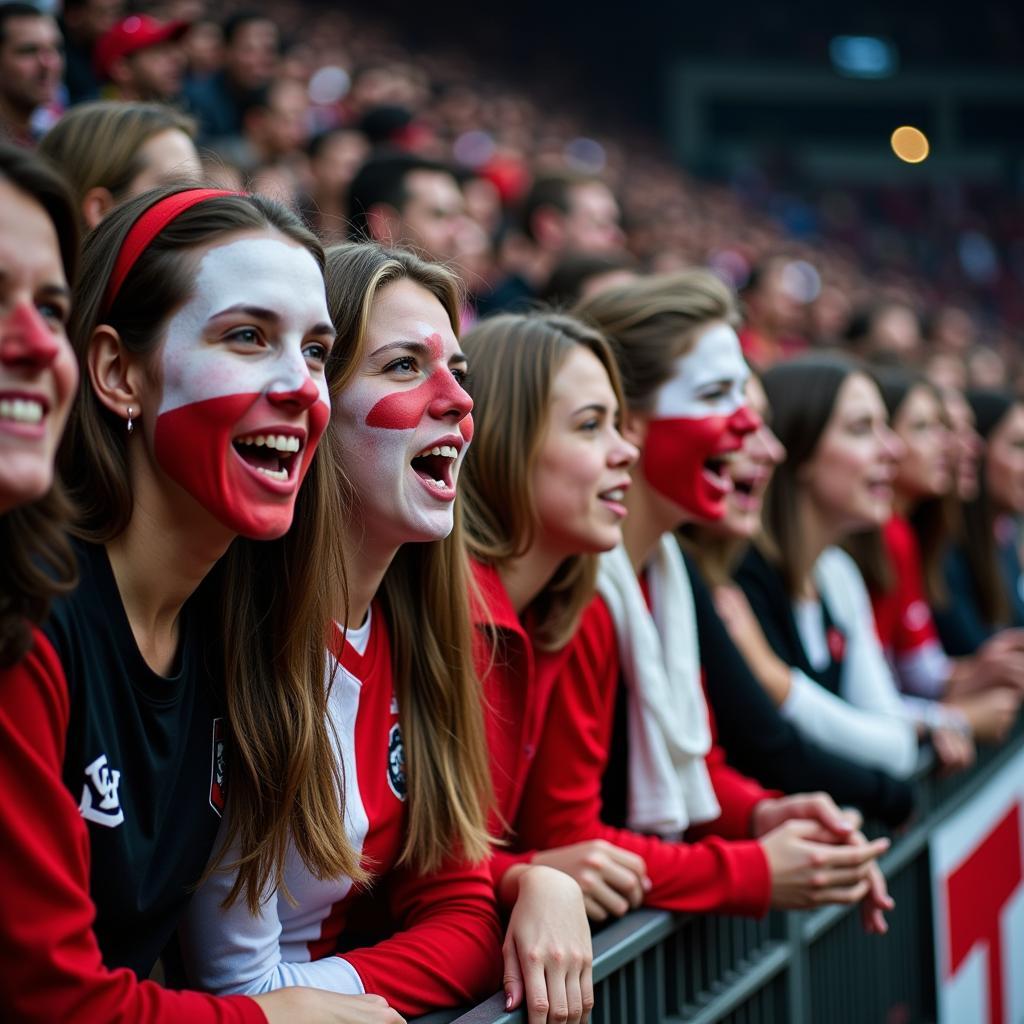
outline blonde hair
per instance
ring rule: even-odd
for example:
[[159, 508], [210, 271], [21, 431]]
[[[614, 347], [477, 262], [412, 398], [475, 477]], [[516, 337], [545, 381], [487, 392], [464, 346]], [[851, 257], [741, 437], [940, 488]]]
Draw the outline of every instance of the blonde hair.
[[[466, 334], [462, 344], [469, 358], [475, 404], [475, 439], [464, 465], [462, 487], [469, 551], [479, 561], [500, 567], [527, 553], [534, 541], [537, 523], [536, 506], [529, 482], [548, 419], [552, 381], [577, 345], [593, 353], [605, 369], [621, 407], [623, 399], [619, 374], [609, 345], [599, 333], [571, 316], [554, 313], [505, 314], [484, 321]], [[593, 596], [598, 558], [590, 553], [568, 557], [532, 603], [534, 639], [539, 649], [556, 650], [568, 642], [575, 630], [581, 613]]]
[[106, 188], [117, 203], [125, 199], [132, 181], [146, 168], [139, 151], [150, 138], [169, 130], [178, 130], [194, 140], [196, 133], [196, 122], [175, 109], [159, 103], [97, 101], [77, 106], [65, 113], [40, 142], [38, 151], [62, 171], [73, 190], [77, 215], [83, 228], [81, 203], [92, 188]]
[[[456, 502], [452, 534], [440, 541], [402, 545], [390, 564], [377, 594], [389, 625], [394, 680], [400, 710], [409, 790], [409, 824], [399, 861], [425, 873], [436, 869], [448, 856], [459, 855], [475, 861], [485, 858], [490, 850], [485, 818], [491, 801], [491, 779], [485, 741], [482, 694], [472, 657], [474, 635], [470, 612], [473, 589], [464, 547], [460, 504]], [[340, 392], [359, 367], [374, 302], [385, 287], [399, 280], [409, 280], [430, 292], [443, 305], [454, 331], [458, 332], [460, 297], [457, 279], [441, 265], [427, 262], [406, 251], [385, 249], [374, 242], [340, 244], [328, 250], [326, 268], [328, 304], [338, 337], [332, 358], [333, 394]]]
[[688, 269], [678, 272], [643, 278], [609, 288], [578, 303], [572, 311], [579, 318], [594, 325], [610, 342], [617, 360], [629, 410], [642, 413], [651, 411], [658, 389], [672, 377], [675, 361], [690, 350], [701, 328], [711, 321], [722, 321], [735, 327], [741, 321], [734, 292], [712, 272], [702, 269]]

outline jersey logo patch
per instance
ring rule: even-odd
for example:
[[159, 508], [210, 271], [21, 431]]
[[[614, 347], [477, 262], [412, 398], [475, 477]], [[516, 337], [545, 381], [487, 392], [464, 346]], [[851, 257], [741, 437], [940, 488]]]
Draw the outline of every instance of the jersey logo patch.
[[110, 768], [105, 753], [101, 755], [85, 768], [86, 779], [79, 808], [80, 814], [87, 820], [113, 829], [124, 822], [124, 814], [119, 802], [118, 790], [121, 772]]
[[403, 740], [399, 724], [395, 723], [391, 726], [388, 739], [388, 783], [395, 796], [401, 801], [405, 801], [407, 793]]
[[212, 742], [211, 749], [211, 769], [209, 799], [210, 806], [219, 816], [223, 815], [226, 799], [226, 747], [224, 717], [218, 717], [213, 720]]

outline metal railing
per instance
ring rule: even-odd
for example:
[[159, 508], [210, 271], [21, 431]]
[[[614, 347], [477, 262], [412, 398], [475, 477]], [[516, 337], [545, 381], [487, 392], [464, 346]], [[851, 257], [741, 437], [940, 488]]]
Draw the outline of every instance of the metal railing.
[[[831, 1024], [912, 1024], [936, 1019], [929, 841], [932, 830], [966, 801], [1024, 745], [1024, 724], [1020, 721], [1012, 739], [999, 748], [982, 750], [972, 770], [945, 779], [935, 773], [930, 755], [923, 752], [915, 782], [917, 797], [915, 818], [905, 831], [892, 835], [893, 844], [881, 862], [897, 907], [889, 916], [889, 933], [883, 937], [865, 935], [857, 908], [829, 907], [813, 912], [773, 912], [761, 920], [709, 915], [684, 915], [652, 910], [635, 911], [594, 935], [595, 1024], [808, 1024], [827, 1021]], [[527, 1024], [523, 1011], [506, 1012], [501, 993], [470, 1010], [436, 1013], [419, 1019], [419, 1024]], [[887, 834], [880, 828], [870, 828], [871, 835]]]

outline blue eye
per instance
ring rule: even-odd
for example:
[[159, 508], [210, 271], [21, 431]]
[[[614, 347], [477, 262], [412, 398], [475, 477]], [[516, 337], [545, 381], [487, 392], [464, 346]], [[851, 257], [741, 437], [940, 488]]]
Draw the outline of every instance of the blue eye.
[[258, 344], [262, 340], [259, 332], [256, 328], [250, 327], [243, 327], [231, 331], [227, 336], [230, 340], [240, 342], [244, 344]]
[[386, 365], [385, 372], [396, 371], [407, 373], [417, 372], [416, 362], [414, 358], [410, 356], [405, 356], [394, 360]]
[[36, 308], [40, 315], [46, 320], [54, 324], [64, 326], [68, 320], [66, 308], [56, 303], [43, 301], [37, 303]]

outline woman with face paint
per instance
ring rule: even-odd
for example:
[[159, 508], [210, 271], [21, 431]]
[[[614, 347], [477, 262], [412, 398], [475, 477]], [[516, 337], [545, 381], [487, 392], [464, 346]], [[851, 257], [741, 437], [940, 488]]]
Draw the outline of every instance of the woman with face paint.
[[625, 498], [624, 545], [601, 557], [597, 598], [587, 606], [550, 699], [546, 721], [519, 812], [519, 837], [525, 849], [546, 849], [599, 837], [642, 856], [651, 884], [644, 903], [668, 909], [762, 914], [770, 907], [808, 907], [830, 902], [854, 903], [870, 897], [866, 922], [870, 930], [885, 930], [881, 909], [890, 903], [873, 861], [888, 843], [863, 841], [854, 822], [823, 795], [779, 797], [726, 765], [702, 691], [699, 635], [692, 578], [672, 532], [689, 519], [719, 517], [731, 486], [724, 465], [758, 423], [742, 395], [748, 373], [732, 323], [737, 319], [733, 295], [717, 278], [703, 270], [638, 280], [582, 302], [576, 312], [603, 332], [614, 346], [628, 402], [622, 433], [641, 449], [639, 469]]
[[54, 484], [54, 461], [59, 440], [72, 404], [78, 370], [65, 329], [70, 312], [69, 281], [73, 280], [77, 262], [78, 237], [68, 188], [48, 166], [22, 149], [0, 143], [0, 561], [5, 569], [0, 584], [0, 671], [17, 663], [32, 643], [31, 626], [43, 620], [50, 600], [70, 587], [74, 577], [74, 561], [61, 527], [67, 522], [68, 512], [59, 484]]
[[263, 992], [296, 982], [344, 993], [376, 992], [408, 1015], [475, 1002], [500, 985], [499, 924], [487, 860], [486, 812], [489, 786], [479, 684], [473, 668], [467, 573], [456, 495], [460, 468], [473, 433], [472, 400], [464, 388], [468, 365], [457, 338], [459, 298], [454, 276], [439, 266], [370, 243], [339, 246], [329, 251], [326, 271], [329, 309], [337, 333], [330, 437], [346, 483], [347, 511], [339, 516], [348, 582], [348, 602], [335, 604], [330, 650], [335, 669], [326, 711], [345, 788], [349, 843], [362, 862], [347, 873], [315, 874], [289, 843], [282, 875], [269, 881], [259, 908], [221, 905], [236, 883], [232, 872], [215, 870], [193, 900], [183, 938], [187, 972], [199, 986], [219, 992]]
[[[901, 699], [875, 632], [867, 590], [853, 560], [837, 546], [853, 534], [882, 525], [893, 512], [893, 483], [903, 446], [888, 427], [886, 410], [876, 384], [856, 364], [831, 356], [813, 356], [772, 367], [763, 380], [773, 415], [773, 429], [787, 450], [787, 460], [778, 467], [766, 495], [765, 532], [741, 563], [736, 577], [773, 651], [791, 670], [791, 690], [781, 695], [787, 712], [806, 734], [864, 764], [883, 768], [898, 777], [908, 777], [917, 765], [917, 730]], [[844, 698], [848, 709], [827, 698], [831, 694]]]
[[[544, 722], [548, 698], [581, 613], [593, 595], [597, 553], [620, 544], [625, 495], [636, 450], [618, 434], [622, 387], [608, 344], [597, 332], [568, 316], [539, 314], [496, 316], [475, 327], [463, 341], [473, 369], [477, 433], [463, 484], [469, 548], [483, 601], [477, 610], [478, 668], [484, 681], [488, 744], [495, 799], [490, 831], [500, 842], [492, 857], [492, 874], [501, 904], [514, 907], [506, 947], [506, 991], [509, 1005], [516, 1005], [525, 988], [530, 1021], [580, 1019], [593, 1004], [586, 913], [599, 921], [642, 903], [646, 873], [642, 858], [598, 839], [554, 850], [513, 852], [521, 796]], [[523, 951], [570, 942], [574, 927], [580, 929], [576, 945], [588, 953], [560, 984], [544, 983], [552, 968], [524, 959]]]
[[792, 670], [771, 649], [741, 590], [732, 581], [732, 573], [753, 539], [760, 534], [763, 497], [777, 466], [785, 459], [785, 451], [769, 426], [771, 415], [760, 379], [752, 375], [745, 386], [748, 403], [761, 420], [759, 428], [745, 436], [742, 449], [731, 458], [728, 471], [734, 487], [726, 498], [724, 515], [718, 521], [686, 524], [682, 544], [701, 580], [694, 579], [700, 647], [704, 653], [704, 681], [708, 699], [718, 724], [719, 739], [734, 766], [764, 783], [787, 792], [804, 790], [811, 781], [841, 804], [851, 804], [870, 818], [893, 825], [903, 823], [912, 808], [913, 792], [907, 782], [833, 752], [833, 744], [820, 745], [807, 737], [789, 712], [801, 703], [792, 696], [800, 686], [812, 686], [820, 704], [815, 714], [833, 716], [841, 726], [855, 709]]
[[958, 764], [957, 740], [967, 747], [964, 757], [972, 755], [970, 736], [986, 741], [998, 741], [1012, 724], [1020, 697], [1014, 691], [1024, 685], [1024, 654], [1012, 631], [986, 641], [975, 655], [953, 659], [945, 655], [928, 602], [943, 600], [942, 559], [949, 545], [952, 489], [954, 485], [953, 440], [939, 392], [922, 376], [897, 368], [880, 368], [872, 372], [887, 408], [892, 428], [903, 444], [904, 454], [898, 464], [894, 482], [895, 512], [882, 529], [861, 535], [849, 547], [869, 587], [879, 637], [911, 713], [932, 728], [932, 739], [943, 765]]
[[86, 243], [71, 332], [79, 357], [82, 384], [65, 443], [65, 479], [81, 512], [76, 527], [77, 587], [54, 603], [23, 661], [2, 675], [0, 767], [9, 803], [1, 854], [5, 877], [19, 879], [7, 894], [2, 928], [9, 953], [0, 976], [3, 1006], [18, 1021], [396, 1021], [384, 1003], [295, 989], [252, 1001], [165, 990], [146, 979], [169, 943], [211, 853], [230, 789], [231, 833], [244, 860], [233, 897], [254, 905], [266, 881], [282, 871], [281, 842], [291, 829], [304, 836], [302, 854], [316, 872], [341, 874], [357, 864], [345, 832], [334, 759], [324, 718], [324, 625], [341, 587], [332, 536], [338, 489], [330, 454], [312, 457], [330, 415], [325, 364], [333, 339], [321, 276], [322, 251], [290, 213], [263, 199], [191, 188], [147, 194], [112, 213]]

